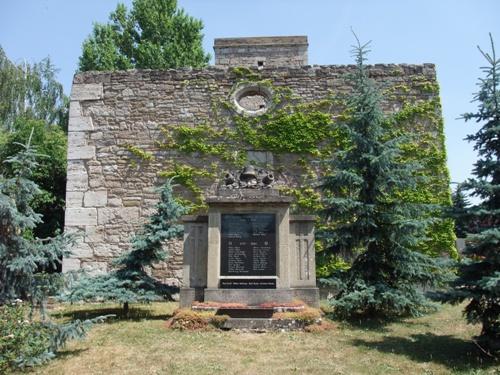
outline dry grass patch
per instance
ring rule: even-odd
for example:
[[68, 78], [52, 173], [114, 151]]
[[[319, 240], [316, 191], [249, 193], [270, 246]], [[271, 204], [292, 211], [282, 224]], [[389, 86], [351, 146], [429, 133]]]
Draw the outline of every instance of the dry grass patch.
[[217, 328], [222, 328], [224, 324], [229, 317], [226, 315], [216, 315], [214, 311], [196, 311], [185, 308], [183, 309], [178, 309], [174, 311], [174, 315], [167, 321], [165, 327], [170, 329], [187, 330], [205, 330]]
[[[165, 322], [178, 306], [173, 303], [157, 303], [150, 306], [132, 308], [128, 319], [117, 318], [94, 328], [86, 340], [72, 343], [56, 360], [43, 367], [37, 368], [35, 373], [46, 374], [234, 374], [436, 374], [500, 374], [499, 367], [482, 356], [470, 340], [471, 336], [478, 333], [479, 327], [466, 325], [461, 316], [461, 307], [444, 306], [439, 312], [419, 319], [409, 319], [384, 326], [375, 324], [353, 325], [335, 322], [336, 329], [311, 333], [301, 332], [267, 333], [262, 334], [218, 331], [181, 331], [165, 329]], [[83, 306], [59, 306], [53, 314], [61, 319], [121, 312], [110, 305], [87, 305]]]

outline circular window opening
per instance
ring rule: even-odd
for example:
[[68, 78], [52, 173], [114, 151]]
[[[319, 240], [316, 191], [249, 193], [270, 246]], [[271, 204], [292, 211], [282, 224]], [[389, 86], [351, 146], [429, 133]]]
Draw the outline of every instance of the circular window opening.
[[268, 87], [252, 84], [237, 88], [233, 94], [232, 99], [233, 103], [238, 113], [246, 114], [252, 116], [257, 116], [266, 112], [269, 108], [272, 102], [272, 92]]

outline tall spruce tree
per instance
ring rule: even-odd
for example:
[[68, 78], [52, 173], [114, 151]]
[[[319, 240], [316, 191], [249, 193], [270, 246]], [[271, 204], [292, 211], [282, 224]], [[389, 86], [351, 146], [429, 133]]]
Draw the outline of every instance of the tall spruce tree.
[[455, 224], [454, 228], [457, 238], [462, 238], [466, 237], [466, 233], [470, 230], [471, 217], [467, 213], [467, 208], [469, 207], [470, 203], [465, 194], [464, 189], [462, 185], [458, 185], [452, 194], [452, 217], [454, 218]]
[[468, 141], [475, 142], [474, 149], [478, 152], [479, 158], [474, 166], [473, 173], [476, 178], [470, 179], [463, 184], [463, 188], [470, 191], [470, 195], [482, 199], [481, 203], [467, 209], [466, 214], [473, 217], [475, 222], [475, 233], [467, 235], [464, 254], [468, 257], [459, 268], [459, 276], [453, 283], [453, 290], [446, 296], [449, 301], [454, 302], [470, 301], [464, 311], [468, 321], [472, 323], [482, 323], [481, 333], [478, 338], [478, 343], [487, 350], [498, 355], [500, 351], [500, 60], [496, 57], [493, 39], [490, 33], [491, 45], [491, 53], [486, 53], [478, 47], [480, 52], [489, 64], [482, 68], [485, 77], [479, 79], [479, 91], [474, 97], [474, 101], [478, 102], [478, 110], [473, 113], [467, 113], [463, 116], [466, 121], [474, 120], [482, 125], [478, 132], [467, 137]]
[[345, 272], [340, 280], [340, 291], [331, 301], [336, 315], [341, 318], [364, 317], [390, 318], [409, 315], [416, 316], [427, 310], [431, 305], [417, 287], [439, 281], [439, 268], [433, 259], [414, 250], [423, 237], [426, 227], [431, 221], [429, 213], [433, 206], [404, 200], [402, 192], [416, 187], [419, 177], [419, 164], [401, 162], [401, 145], [409, 140], [409, 136], [390, 138], [390, 118], [384, 115], [380, 106], [380, 95], [369, 76], [365, 65], [368, 43], [362, 46], [356, 38], [357, 44], [352, 51], [356, 61], [356, 69], [350, 77], [354, 89], [348, 99], [349, 121], [338, 125], [350, 138], [350, 147], [337, 153], [328, 161], [331, 172], [323, 178], [321, 185], [325, 198], [323, 215], [329, 225], [322, 233], [328, 251], [335, 252], [340, 250], [358, 254], [349, 270]]
[[64, 235], [46, 239], [36, 238], [33, 234], [34, 229], [41, 220], [41, 215], [36, 213], [30, 205], [40, 192], [38, 185], [30, 179], [37, 165], [36, 158], [36, 151], [31, 145], [32, 132], [27, 142], [17, 154], [4, 161], [12, 165], [13, 177], [7, 178], [0, 174], [0, 304], [19, 298], [39, 304], [43, 307], [47, 294], [55, 292], [60, 284], [61, 275], [56, 274], [51, 276], [38, 271], [48, 268], [56, 268], [64, 255], [68, 254], [67, 249], [72, 239]]
[[95, 23], [92, 35], [84, 41], [79, 64], [79, 71], [100, 70], [123, 70], [135, 68], [163, 69], [185, 67], [202, 67], [208, 64], [209, 56], [203, 51], [202, 42], [203, 36], [202, 32], [203, 22], [188, 15], [181, 9], [177, 9], [177, 0], [134, 0], [130, 12], [124, 4], [119, 4], [114, 12], [110, 16], [110, 23], [104, 24]]
[[128, 313], [129, 303], [143, 302], [149, 302], [163, 299], [172, 293], [172, 288], [151, 277], [147, 269], [154, 264], [167, 258], [167, 254], [163, 247], [166, 241], [177, 238], [183, 234], [183, 227], [177, 223], [180, 216], [186, 211], [185, 207], [174, 199], [171, 181], [167, 181], [163, 186], [160, 193], [160, 200], [156, 207], [156, 211], [144, 226], [142, 231], [132, 239], [132, 250], [120, 257], [114, 262], [115, 270], [105, 275], [87, 276], [80, 278], [61, 299], [68, 301], [90, 301], [95, 300], [116, 301], [123, 304], [124, 311]]

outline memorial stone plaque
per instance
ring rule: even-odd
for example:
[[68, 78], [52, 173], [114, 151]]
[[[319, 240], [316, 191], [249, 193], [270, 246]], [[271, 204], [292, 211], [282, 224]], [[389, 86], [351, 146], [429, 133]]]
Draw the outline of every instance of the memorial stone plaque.
[[258, 213], [250, 213], [246, 214], [221, 214], [221, 276], [276, 276], [276, 222], [274, 214]]

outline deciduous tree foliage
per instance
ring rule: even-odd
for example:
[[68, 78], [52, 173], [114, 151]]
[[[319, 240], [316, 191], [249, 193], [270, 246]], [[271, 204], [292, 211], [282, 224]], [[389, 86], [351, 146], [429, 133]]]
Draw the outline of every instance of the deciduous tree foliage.
[[166, 259], [167, 254], [163, 248], [166, 241], [177, 238], [183, 234], [183, 227], [176, 222], [185, 211], [185, 207], [178, 203], [173, 196], [171, 182], [167, 181], [161, 189], [160, 200], [156, 207], [156, 211], [144, 226], [142, 232], [136, 235], [132, 240], [132, 250], [120, 257], [114, 262], [115, 270], [104, 275], [82, 277], [74, 284], [69, 292], [62, 296], [62, 300], [73, 301], [106, 300], [123, 303], [125, 312], [128, 310], [129, 303], [154, 301], [163, 299], [171, 294], [172, 289], [158, 281], [149, 275], [148, 270], [153, 264]]
[[209, 55], [204, 52], [202, 47], [203, 29], [202, 21], [189, 16], [181, 9], [177, 9], [177, 0], [134, 0], [132, 8], [129, 12], [124, 4], [119, 4], [114, 12], [110, 13], [110, 22], [106, 24], [95, 23], [92, 33], [83, 43], [82, 52], [79, 63], [79, 71], [99, 70], [121, 70], [137, 68], [163, 69], [185, 67], [202, 67], [208, 64]]
[[56, 70], [48, 57], [39, 63], [30, 64], [25, 62], [17, 65], [10, 61], [0, 46], [0, 128], [11, 130], [16, 120], [21, 117], [39, 120], [43, 120], [47, 125], [56, 124], [65, 129], [67, 128], [68, 100], [64, 94], [62, 85], [56, 79]]
[[11, 130], [0, 130], [0, 173], [5, 177], [11, 177], [15, 175], [18, 164], [3, 162], [23, 150], [23, 145], [31, 135], [31, 143], [36, 149], [39, 154], [36, 164], [31, 172], [30, 179], [40, 187], [40, 194], [35, 195], [30, 203], [35, 212], [41, 215], [41, 220], [33, 230], [34, 235], [41, 238], [55, 236], [57, 232], [63, 230], [64, 218], [66, 175], [66, 154], [67, 140], [64, 131], [58, 125], [47, 125], [45, 121], [29, 119], [25, 117], [18, 117], [13, 124]]
[[353, 50], [356, 61], [356, 69], [350, 78], [354, 88], [348, 100], [349, 120], [338, 125], [349, 137], [351, 146], [335, 154], [328, 166], [332, 172], [324, 177], [321, 185], [325, 198], [323, 215], [329, 225], [321, 234], [326, 243], [327, 252], [346, 251], [357, 255], [350, 269], [345, 272], [340, 280], [340, 292], [331, 300], [336, 315], [342, 318], [350, 318], [358, 316], [387, 318], [410, 315], [415, 316], [425, 312], [431, 305], [419, 290], [419, 286], [433, 284], [439, 281], [439, 268], [434, 259], [415, 250], [424, 237], [425, 229], [433, 220], [428, 213], [437, 207], [427, 204], [415, 203], [398, 193], [416, 187], [421, 175], [421, 166], [415, 163], [402, 162], [401, 145], [410, 140], [407, 136], [391, 137], [389, 120], [381, 111], [379, 94], [368, 74], [365, 64], [367, 49], [359, 43]]
[[473, 173], [475, 177], [465, 182], [462, 186], [473, 196], [480, 198], [483, 202], [467, 209], [466, 214], [473, 217], [476, 224], [474, 229], [476, 233], [467, 235], [467, 245], [464, 252], [468, 259], [463, 262], [459, 269], [459, 276], [453, 283], [453, 290], [445, 297], [452, 302], [470, 301], [465, 309], [467, 320], [472, 323], [482, 323], [482, 330], [478, 340], [483, 347], [493, 353], [500, 353], [500, 159], [500, 60], [496, 56], [493, 40], [490, 34], [491, 42], [491, 53], [487, 53], [479, 49], [487, 62], [487, 66], [482, 68], [485, 77], [479, 79], [479, 91], [473, 98], [479, 104], [476, 112], [462, 115], [466, 121], [474, 120], [482, 125], [478, 132], [467, 137], [468, 141], [475, 142], [474, 147], [480, 157], [474, 166]]
[[42, 218], [34, 230], [34, 234], [38, 237], [54, 236], [58, 230], [63, 230], [66, 175], [66, 147], [67, 143], [64, 131], [67, 127], [68, 113], [68, 98], [64, 95], [62, 86], [55, 78], [56, 70], [48, 58], [33, 64], [24, 63], [17, 65], [10, 61], [0, 46], [0, 172], [5, 178], [14, 176], [17, 164], [4, 162], [23, 150], [23, 146], [31, 134], [31, 143], [41, 155], [37, 159], [36, 167], [31, 172], [30, 179], [40, 187], [42, 192], [33, 197], [34, 201], [29, 203], [37, 213], [42, 214]]

